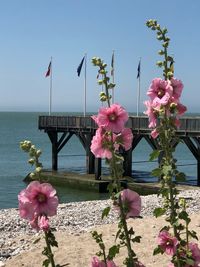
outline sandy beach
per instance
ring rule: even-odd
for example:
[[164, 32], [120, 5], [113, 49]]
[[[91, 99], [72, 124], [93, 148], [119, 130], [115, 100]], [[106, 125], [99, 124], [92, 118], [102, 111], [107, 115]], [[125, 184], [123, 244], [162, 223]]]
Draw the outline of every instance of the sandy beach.
[[[103, 238], [107, 248], [113, 245], [117, 228], [117, 216], [116, 211], [112, 210], [108, 218], [102, 222], [101, 217], [101, 213], [102, 209], [110, 204], [108, 199], [103, 201], [94, 201], [67, 203], [59, 205], [58, 214], [57, 216], [52, 217], [52, 227], [57, 228], [55, 233], [59, 248], [54, 249], [56, 263], [62, 266], [85, 267], [90, 267], [90, 263], [91, 259], [99, 249], [95, 241], [90, 234], [93, 229], [103, 234]], [[0, 241], [1, 253], [2, 257], [0, 266], [13, 267], [37, 267], [42, 266], [43, 257], [41, 253], [43, 249], [44, 243], [43, 237], [36, 245], [34, 242], [43, 233], [37, 233], [30, 228], [26, 221], [20, 219], [18, 213], [18, 209], [0, 210], [0, 230], [1, 236]], [[153, 251], [156, 246], [156, 240], [160, 229], [166, 224], [164, 216], [156, 219], [152, 214], [155, 207], [160, 205], [161, 201], [156, 195], [142, 196], [142, 209], [141, 214], [142, 218], [128, 219], [128, 225], [133, 228], [137, 235], [142, 235], [141, 243], [134, 245], [134, 249], [137, 254], [140, 261], [147, 267], [163, 267], [168, 265], [170, 259], [165, 255], [152, 256]], [[189, 190], [180, 193], [188, 199], [188, 210], [192, 220], [190, 228], [197, 232], [198, 237], [200, 237], [200, 190]], [[125, 256], [126, 252], [123, 248], [115, 260], [118, 267], [122, 267]]]
[[[60, 231], [55, 234], [59, 244], [59, 249], [55, 249], [55, 257], [56, 263], [62, 266], [85, 267], [89, 267], [92, 256], [98, 251], [98, 247], [92, 238], [90, 232], [88, 232], [77, 234], [71, 234]], [[157, 219], [151, 217], [147, 217], [142, 219], [129, 219], [129, 226], [133, 227], [137, 234], [142, 236], [141, 244], [136, 244], [134, 248], [137, 253], [138, 257], [142, 263], [149, 267], [165, 267], [169, 262], [169, 258], [165, 255], [152, 256], [152, 252], [156, 245], [156, 238], [159, 230], [165, 223], [164, 217]], [[20, 266], [27, 267], [40, 267], [43, 259], [41, 253], [44, 243], [42, 239], [38, 244], [32, 245], [31, 250], [14, 257], [6, 263], [6, 267]], [[116, 224], [109, 224], [96, 227], [94, 229], [103, 234], [105, 242], [108, 247], [113, 244], [117, 227]], [[191, 214], [192, 221], [191, 226], [198, 234], [200, 237], [200, 214]], [[115, 260], [119, 267], [123, 266], [122, 262], [126, 251], [122, 250]], [[31, 236], [31, 243], [35, 239]], [[30, 236], [24, 236], [24, 238], [30, 238]]]

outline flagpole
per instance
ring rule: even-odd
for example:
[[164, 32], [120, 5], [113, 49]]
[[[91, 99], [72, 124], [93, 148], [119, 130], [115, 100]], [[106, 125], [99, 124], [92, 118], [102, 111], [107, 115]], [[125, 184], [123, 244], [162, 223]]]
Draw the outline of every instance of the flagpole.
[[[137, 71], [139, 71], [138, 74], [138, 82], [137, 97], [137, 118], [139, 116], [140, 108], [140, 69]], [[141, 68], [141, 59], [140, 57], [139, 64], [139, 68]]]
[[[112, 77], [112, 83], [114, 84], [115, 79], [114, 74], [114, 70], [115, 72], [114, 67], [114, 52], [115, 52], [113, 49], [113, 64]], [[112, 104], [114, 104], [114, 88], [112, 88]]]
[[51, 115], [51, 111], [52, 97], [52, 56], [50, 62], [51, 62], [50, 69], [50, 79], [49, 94], [49, 117]]
[[87, 59], [87, 53], [85, 53], [85, 66], [84, 81], [84, 118], [86, 115], [86, 85], [87, 87], [86, 80], [86, 76], [87, 72], [86, 74], [87, 68], [87, 61], [86, 63]]

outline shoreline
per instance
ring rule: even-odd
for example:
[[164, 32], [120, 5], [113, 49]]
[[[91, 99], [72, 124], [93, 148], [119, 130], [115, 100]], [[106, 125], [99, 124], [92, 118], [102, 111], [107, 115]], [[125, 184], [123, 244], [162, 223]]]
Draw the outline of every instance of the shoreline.
[[[109, 200], [93, 200], [95, 201], [74, 202], [63, 204], [59, 204], [58, 215], [51, 218], [51, 227], [55, 227], [57, 236], [64, 233], [72, 238], [80, 237], [86, 235], [90, 236], [91, 229], [98, 228], [112, 228], [116, 225], [118, 213], [112, 208], [109, 216], [105, 220], [101, 221], [101, 213], [103, 209], [113, 203]], [[18, 209], [14, 208], [12, 209], [8, 209], [0, 210], [0, 245], [1, 249], [0, 258], [0, 263], [5, 263], [6, 264], [19, 257], [25, 252], [27, 253], [35, 247], [37, 247], [37, 245], [33, 243], [35, 239], [39, 237], [42, 233], [38, 233], [29, 226], [27, 221], [21, 219], [18, 214]], [[142, 209], [141, 214], [142, 218], [136, 219], [128, 219], [134, 223], [138, 220], [142, 222], [154, 220], [157, 221], [153, 216], [153, 211], [156, 206], [160, 206], [161, 202], [161, 198], [156, 195], [149, 195], [145, 196], [141, 196], [142, 200]], [[195, 215], [199, 214], [200, 218], [200, 189], [195, 190], [188, 190], [180, 192], [179, 196], [185, 196], [188, 200], [188, 212]], [[16, 266], [23, 266], [14, 264]]]

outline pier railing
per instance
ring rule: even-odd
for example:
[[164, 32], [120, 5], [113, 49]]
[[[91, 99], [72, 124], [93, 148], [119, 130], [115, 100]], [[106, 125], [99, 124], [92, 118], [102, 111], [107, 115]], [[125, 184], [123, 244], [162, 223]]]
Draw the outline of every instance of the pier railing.
[[[41, 130], [50, 131], [48, 130], [65, 131], [70, 131], [68, 130], [77, 131], [95, 131], [97, 127], [93, 119], [89, 116], [84, 117], [82, 116], [39, 116], [39, 120], [38, 127]], [[196, 136], [200, 136], [200, 117], [184, 117], [180, 119], [181, 121], [181, 125], [177, 132], [178, 135], [187, 136], [185, 135]], [[148, 117], [144, 116], [130, 116], [126, 126], [127, 127], [132, 129], [133, 133], [149, 134], [152, 130], [148, 128], [149, 121], [148, 123]]]

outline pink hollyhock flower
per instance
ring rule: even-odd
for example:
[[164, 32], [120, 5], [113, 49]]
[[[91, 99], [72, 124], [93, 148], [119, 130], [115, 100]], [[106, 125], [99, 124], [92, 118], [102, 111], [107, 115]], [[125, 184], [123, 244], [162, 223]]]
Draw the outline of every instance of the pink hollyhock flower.
[[37, 230], [38, 232], [39, 230], [48, 231], [50, 229], [49, 222], [48, 218], [47, 217], [42, 215], [43, 216], [38, 216], [36, 215], [30, 223], [31, 227]]
[[49, 219], [45, 216], [40, 216], [38, 219], [38, 223], [39, 229], [40, 229], [44, 231], [48, 231], [50, 227], [49, 224]]
[[173, 263], [171, 263], [167, 266], [170, 267], [175, 267]]
[[130, 149], [132, 146], [133, 135], [131, 129], [127, 128], [124, 128], [117, 136], [116, 134], [116, 138], [115, 142], [117, 143], [117, 147], [115, 144], [115, 146], [118, 150], [120, 144], [126, 151]]
[[124, 126], [128, 119], [128, 114], [124, 108], [118, 104], [113, 104], [109, 107], [104, 107], [100, 108], [99, 112], [97, 116], [92, 116], [92, 117], [99, 127], [103, 127], [104, 128], [108, 131], [113, 131], [111, 132], [119, 133], [124, 127]]
[[151, 131], [151, 135], [153, 139], [156, 139], [159, 135], [159, 131], [158, 133], [157, 129], [155, 129]]
[[179, 118], [175, 118], [174, 121], [174, 125], [178, 128], [179, 128], [181, 124]]
[[173, 92], [173, 88], [169, 80], [163, 80], [160, 78], [155, 78], [152, 82], [147, 92], [147, 94], [151, 99], [153, 102], [162, 105], [167, 105], [171, 96], [172, 96]]
[[182, 115], [187, 111], [187, 107], [180, 103], [177, 103], [177, 111], [178, 115]]
[[149, 117], [149, 123], [148, 127], [151, 128], [153, 128], [157, 126], [157, 123], [158, 113], [160, 109], [160, 105], [156, 104], [158, 103], [154, 103], [151, 101], [145, 101], [144, 104], [145, 105], [147, 109], [144, 113], [145, 114]]
[[187, 111], [187, 107], [182, 104], [179, 102], [174, 102], [173, 99], [169, 106], [168, 115], [169, 117], [171, 113], [172, 114], [178, 113], [176, 114], [181, 115], [182, 115]]
[[21, 191], [18, 196], [19, 205], [19, 209], [20, 215], [21, 217], [30, 221], [34, 220], [35, 217], [41, 215], [52, 216], [56, 215], [57, 211], [58, 203], [58, 198], [56, 195], [56, 191], [50, 184], [46, 183], [41, 183], [37, 181], [32, 181], [27, 187], [27, 188]]
[[[105, 263], [97, 258], [96, 256], [92, 258], [91, 267], [105, 267]], [[107, 267], [117, 267], [113, 261], [109, 260], [106, 262], [107, 263]]]
[[[123, 205], [126, 216], [126, 220], [127, 219], [131, 217], [135, 217], [140, 215], [141, 209], [141, 198], [138, 193], [135, 192], [129, 189], [124, 189], [120, 194], [122, 203]], [[119, 210], [119, 208], [117, 205], [117, 209]]]
[[[90, 148], [92, 152], [95, 156], [95, 157], [100, 158], [105, 158], [110, 159], [112, 158], [112, 154], [111, 150], [112, 146], [111, 136], [102, 128], [98, 128], [96, 131], [96, 133], [92, 140]], [[114, 134], [114, 138], [115, 140], [115, 136]]]
[[177, 101], [179, 101], [179, 99], [181, 95], [183, 89], [183, 85], [182, 81], [175, 78], [171, 78], [170, 83], [171, 81], [171, 85], [173, 88], [173, 98]]
[[142, 264], [142, 263], [138, 261], [134, 263], [134, 266], [137, 267], [144, 267], [146, 266]]
[[189, 244], [189, 249], [190, 249], [192, 253], [192, 257], [194, 261], [194, 265], [192, 266], [197, 267], [198, 267], [200, 263], [200, 250], [198, 246], [198, 244], [192, 242], [190, 243]]
[[168, 231], [164, 230], [160, 232], [158, 238], [158, 243], [161, 248], [167, 255], [171, 255], [173, 256], [175, 254], [178, 243], [178, 241], [176, 237], [172, 237]]
[[111, 260], [108, 260], [107, 263], [107, 267], [117, 267], [115, 263]]

